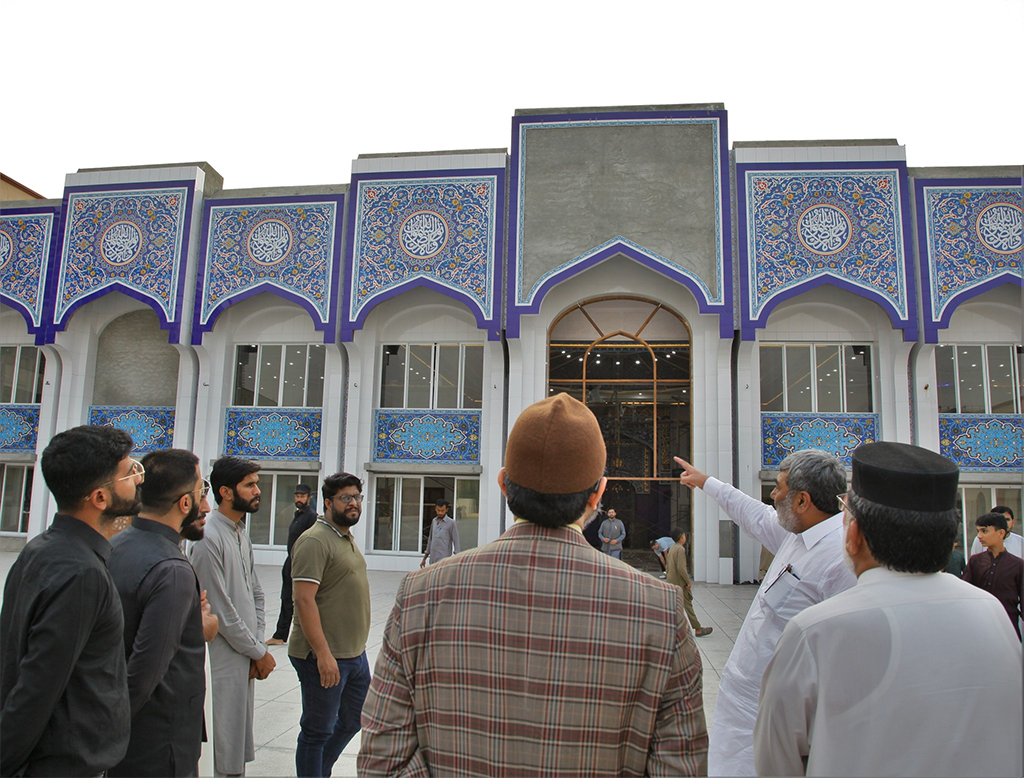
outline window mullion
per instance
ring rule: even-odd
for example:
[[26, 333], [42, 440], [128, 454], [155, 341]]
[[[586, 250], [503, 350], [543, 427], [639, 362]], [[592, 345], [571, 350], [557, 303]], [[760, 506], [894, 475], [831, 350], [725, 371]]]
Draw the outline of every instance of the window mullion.
[[951, 352], [953, 356], [955, 403], [956, 411], [958, 414], [962, 412], [960, 398], [960, 386], [959, 355], [957, 346], [951, 346]]
[[[982, 376], [985, 412], [989, 414], [993, 413], [991, 399], [991, 379], [988, 360], [988, 348], [983, 346], [980, 348], [981, 356]], [[990, 501], [990, 505], [995, 504]]]
[[303, 348], [303, 365], [301, 369], [303, 377], [303, 384], [302, 407], [308, 407], [308, 393], [310, 384], [309, 369], [309, 346], [307, 343]]
[[263, 344], [257, 344], [256, 357], [256, 369], [254, 377], [254, 383], [251, 403], [251, 407], [258, 407], [258, 401], [260, 392], [261, 380], [263, 365]]
[[810, 344], [810, 367], [811, 373], [810, 377], [811, 401], [811, 413], [818, 413], [818, 408], [817, 391], [819, 382], [818, 375], [817, 346], [814, 344]]
[[781, 345], [782, 355], [781, 361], [782, 379], [783, 401], [783, 412], [789, 412], [789, 401], [788, 364], [786, 351], [787, 349], [786, 343]]
[[460, 344], [459, 349], [458, 371], [457, 382], [457, 401], [456, 405], [457, 409], [464, 409], [465, 405], [465, 389], [464, 384], [465, 378], [466, 344]]
[[278, 389], [277, 408], [283, 407], [283, 398], [285, 381], [287, 356], [287, 346], [283, 343], [280, 348], [280, 353]]
[[430, 384], [431, 384], [430, 399], [430, 410], [438, 409], [438, 400], [437, 395], [439, 388], [438, 372], [440, 353], [440, 347], [438, 343], [433, 343], [431, 349]]
[[847, 413], [847, 396], [846, 369], [845, 365], [846, 361], [846, 347], [844, 343], [839, 343], [837, 353], [839, 382], [839, 396], [841, 413]]

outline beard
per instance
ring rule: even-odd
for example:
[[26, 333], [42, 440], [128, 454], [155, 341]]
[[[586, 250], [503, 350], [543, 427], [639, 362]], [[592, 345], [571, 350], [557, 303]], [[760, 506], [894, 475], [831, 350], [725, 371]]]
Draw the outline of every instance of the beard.
[[107, 507], [100, 515], [99, 522], [101, 526], [108, 527], [119, 517], [132, 517], [138, 514], [142, 507], [139, 494], [139, 489], [137, 486], [133, 497], [129, 498], [124, 498], [112, 491], [110, 504]]
[[356, 525], [359, 521], [361, 517], [361, 506], [357, 505], [351, 505], [340, 513], [331, 512], [331, 520], [338, 526], [347, 528]]
[[259, 511], [260, 499], [259, 495], [247, 501], [242, 498], [235, 492], [232, 499], [231, 508], [235, 511], [243, 513], [253, 513]]
[[791, 533], [798, 534], [800, 530], [799, 520], [792, 508], [795, 494], [790, 493], [778, 503], [776, 504], [777, 518], [780, 525], [786, 530]]
[[180, 532], [181, 537], [187, 540], [194, 541], [203, 540], [205, 529], [204, 525], [199, 524], [200, 520], [205, 519], [206, 513], [200, 513], [198, 502], [193, 504], [189, 512], [183, 520]]
[[602, 507], [600, 501], [595, 509], [587, 514], [586, 514], [582, 524], [583, 528], [586, 528], [588, 526], [600, 515]]

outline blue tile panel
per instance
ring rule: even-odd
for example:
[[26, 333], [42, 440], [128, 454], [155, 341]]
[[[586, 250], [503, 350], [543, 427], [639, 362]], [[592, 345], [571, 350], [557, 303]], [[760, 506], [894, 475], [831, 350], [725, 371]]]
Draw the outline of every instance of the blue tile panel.
[[393, 295], [400, 288], [418, 280], [465, 301], [483, 325], [497, 322], [498, 312], [495, 308], [495, 277], [501, 242], [496, 231], [500, 226], [496, 211], [503, 182], [498, 175], [452, 175], [433, 177], [356, 179], [352, 253], [353, 257], [346, 330], [355, 330], [375, 303]]
[[53, 235], [56, 219], [56, 209], [48, 213], [8, 212], [0, 217], [0, 297], [22, 308], [34, 329], [40, 328], [43, 322], [46, 272], [51, 252]]
[[322, 419], [322, 410], [302, 408], [252, 408], [228, 407], [225, 413], [225, 432], [223, 453], [245, 458], [277, 460], [319, 460]]
[[877, 414], [836, 414], [761, 413], [762, 466], [766, 469], [776, 468], [787, 455], [799, 450], [812, 448], [825, 451], [835, 456], [846, 465], [850, 467], [852, 451], [860, 445], [876, 441], [879, 433], [879, 420]]
[[939, 414], [940, 453], [956, 462], [961, 469], [967, 471], [1003, 471], [1019, 473], [1024, 469], [1024, 415]]
[[40, 406], [36, 404], [5, 404], [0, 406], [0, 453], [35, 453], [38, 433]]
[[895, 323], [915, 326], [908, 290], [902, 211], [901, 171], [895, 169], [843, 170], [773, 170], [749, 169], [743, 173], [745, 235], [741, 241], [744, 249], [743, 327], [748, 338], [754, 327], [764, 326], [772, 308], [799, 288], [832, 279], [858, 294], [874, 298], [884, 303]]
[[475, 465], [480, 464], [480, 411], [464, 410], [375, 410], [373, 462], [410, 464], [417, 463]]
[[332, 341], [340, 247], [338, 217], [343, 197], [330, 200], [292, 197], [279, 200], [236, 200], [206, 203], [197, 313], [192, 342], [201, 343], [201, 333], [211, 329], [218, 315], [231, 304], [261, 291], [276, 292], [295, 300], [308, 310], [317, 328], [326, 331]]
[[57, 285], [53, 322], [59, 328], [63, 326], [73, 309], [106, 290], [117, 288], [153, 306], [165, 325], [169, 325], [176, 340], [180, 324], [182, 270], [185, 264], [191, 197], [188, 185], [109, 191], [69, 191], [66, 196], [63, 248]]
[[175, 411], [174, 407], [106, 406], [91, 406], [89, 414], [89, 423], [93, 425], [103, 425], [115, 427], [130, 434], [135, 444], [133, 452], [137, 454], [173, 447], [173, 440]]
[[993, 285], [1011, 280], [1021, 284], [1024, 277], [1024, 194], [1018, 181], [1008, 185], [968, 185], [943, 182], [940, 186], [924, 180], [918, 182], [918, 200], [919, 222], [923, 224], [921, 250], [926, 259], [926, 271], [923, 285], [926, 298], [925, 325], [928, 342], [937, 342], [937, 330], [948, 325], [951, 316], [959, 303]]

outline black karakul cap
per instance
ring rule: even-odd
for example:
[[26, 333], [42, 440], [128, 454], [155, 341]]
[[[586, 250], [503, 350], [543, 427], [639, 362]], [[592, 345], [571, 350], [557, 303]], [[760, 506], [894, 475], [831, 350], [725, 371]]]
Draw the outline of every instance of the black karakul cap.
[[311, 489], [308, 485], [304, 484], [300, 484], [295, 487], [294, 494], [302, 494], [307, 495], [311, 494]]
[[941, 512], [955, 508], [959, 471], [957, 465], [949, 459], [925, 448], [897, 442], [877, 442], [860, 446], [852, 453], [852, 489], [860, 497], [874, 503], [898, 509], [928, 512]]

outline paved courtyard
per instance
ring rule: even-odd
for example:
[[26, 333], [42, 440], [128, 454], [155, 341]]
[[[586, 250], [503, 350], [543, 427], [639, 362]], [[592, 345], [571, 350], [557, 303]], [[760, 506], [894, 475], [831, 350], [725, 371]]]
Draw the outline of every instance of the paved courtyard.
[[[298, 679], [288, 660], [286, 646], [271, 647], [278, 668], [264, 681], [256, 683], [255, 737], [256, 759], [246, 767], [248, 776], [294, 776], [294, 752], [301, 709]], [[712, 635], [698, 640], [703, 666], [705, 712], [709, 725], [717, 697], [720, 674], [756, 590], [752, 585], [728, 586], [694, 583], [694, 608], [703, 625], [715, 627]], [[371, 625], [367, 649], [370, 666], [374, 666], [381, 644], [384, 627], [403, 573], [369, 571], [371, 595]], [[267, 596], [268, 624], [272, 633], [280, 608], [280, 567], [258, 565], [258, 574]], [[359, 737], [351, 742], [334, 769], [333, 776], [355, 776]], [[4, 580], [17, 555], [13, 553], [0, 553], [0, 575]]]

